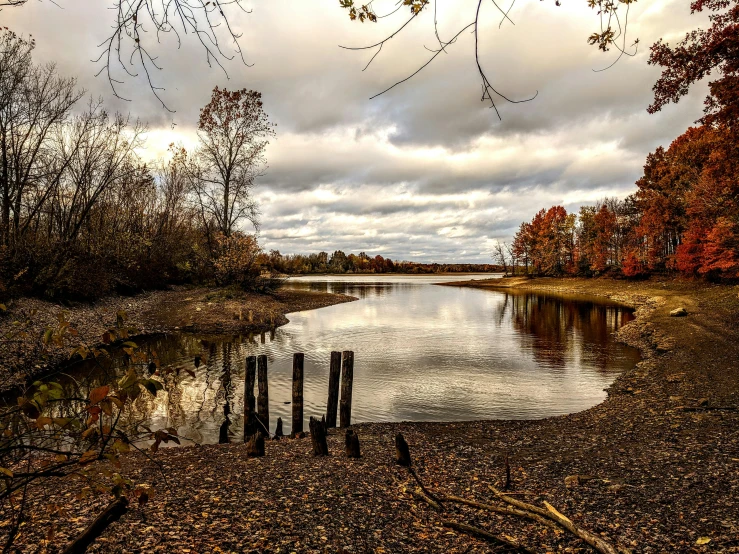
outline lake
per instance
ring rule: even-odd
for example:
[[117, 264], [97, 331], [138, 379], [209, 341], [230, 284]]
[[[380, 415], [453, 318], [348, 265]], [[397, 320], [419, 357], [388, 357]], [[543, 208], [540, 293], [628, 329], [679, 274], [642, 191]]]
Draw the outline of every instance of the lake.
[[[271, 431], [278, 416], [283, 418], [285, 434], [290, 433], [292, 358], [294, 352], [305, 352], [304, 414], [306, 419], [325, 413], [331, 350], [355, 351], [352, 421], [450, 421], [484, 419], [533, 419], [576, 412], [593, 406], [604, 400], [606, 389], [619, 373], [634, 366], [639, 359], [637, 350], [616, 342], [612, 334], [634, 317], [631, 310], [607, 301], [518, 291], [498, 291], [435, 285], [440, 282], [487, 278], [491, 275], [438, 276], [354, 275], [350, 276], [316, 276], [291, 278], [285, 286], [353, 295], [358, 301], [288, 315], [290, 323], [262, 336], [203, 336], [180, 334], [153, 337], [137, 341], [139, 347], [156, 351], [164, 367], [182, 368], [162, 378], [166, 387], [155, 399], [145, 393], [136, 400], [129, 423], [143, 421], [154, 428], [175, 426], [181, 435], [200, 443], [216, 443], [227, 414], [231, 423], [228, 433], [231, 441], [242, 441], [245, 358], [250, 355], [268, 355]], [[98, 370], [100, 383], [124, 370], [121, 358], [116, 358], [107, 370]], [[90, 372], [89, 363], [81, 362], [66, 371], [72, 375]], [[196, 368], [195, 357], [200, 355], [204, 361]]]

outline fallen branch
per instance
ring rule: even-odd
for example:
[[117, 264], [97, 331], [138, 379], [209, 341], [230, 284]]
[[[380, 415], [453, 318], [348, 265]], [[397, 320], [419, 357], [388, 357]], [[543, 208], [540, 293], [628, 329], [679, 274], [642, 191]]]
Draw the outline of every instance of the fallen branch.
[[611, 544], [592, 533], [579, 527], [548, 503], [544, 502], [546, 509], [508, 497], [505, 493], [501, 492], [489, 485], [490, 490], [503, 501], [521, 509], [535, 513], [551, 520], [557, 523], [562, 527], [581, 539], [594, 548], [599, 552], [603, 554], [619, 554], [619, 551]]
[[496, 544], [512, 548], [519, 552], [531, 553], [532, 551], [512, 541], [493, 534], [478, 527], [452, 521], [442, 520], [442, 525], [477, 537], [482, 538]]
[[735, 406], [678, 406], [673, 409], [685, 412], [695, 412], [718, 411], [727, 411], [734, 412], [739, 411], [739, 408]]
[[414, 469], [410, 466], [407, 467], [409, 471], [425, 495], [439, 504], [443, 503], [432, 493], [427, 489], [418, 476]]
[[121, 497], [110, 503], [103, 512], [99, 514], [93, 522], [64, 549], [63, 554], [83, 554], [92, 543], [106, 530], [108, 526], [116, 521], [127, 512], [129, 502], [125, 497]]
[[452, 502], [462, 504], [481, 509], [501, 514], [514, 516], [529, 519], [552, 529], [560, 533], [563, 532], [559, 525], [548, 519], [532, 512], [506, 506], [497, 506], [478, 502], [454, 496], [443, 496], [442, 499], [447, 502]]
[[428, 504], [429, 506], [438, 511], [443, 511], [443, 507], [438, 503], [429, 497], [419, 488], [419, 489], [415, 491], [411, 491], [411, 494], [416, 498]]

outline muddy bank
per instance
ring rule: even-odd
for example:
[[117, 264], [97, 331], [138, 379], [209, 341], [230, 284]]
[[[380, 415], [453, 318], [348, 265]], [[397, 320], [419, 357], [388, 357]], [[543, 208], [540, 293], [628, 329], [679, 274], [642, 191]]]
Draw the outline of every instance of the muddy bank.
[[[104, 332], [116, 326], [118, 312], [125, 312], [125, 325], [133, 336], [138, 335], [179, 331], [206, 334], [232, 334], [267, 331], [288, 323], [287, 313], [319, 308], [356, 299], [345, 295], [282, 289], [271, 295], [247, 293], [232, 289], [179, 287], [172, 290], [145, 293], [132, 297], [109, 297], [93, 303], [71, 303], [63, 305], [32, 298], [17, 299], [7, 304], [7, 311], [0, 315], [0, 389], [6, 389], [23, 383], [68, 359], [70, 352], [80, 344], [99, 345]], [[43, 335], [47, 329], [59, 329], [61, 313], [77, 334], [67, 333], [62, 345], [52, 343], [44, 345]]]
[[[739, 552], [739, 289], [697, 283], [546, 280], [504, 284], [551, 292], [593, 292], [637, 307], [637, 321], [627, 326], [630, 342], [640, 345], [645, 359], [615, 381], [605, 402], [582, 413], [536, 421], [480, 421], [456, 423], [366, 424], [357, 426], [364, 456], [358, 461], [344, 458], [341, 432], [329, 437], [330, 458], [313, 458], [308, 439], [268, 442], [266, 457], [248, 460], [243, 444], [162, 450], [157, 456], [163, 472], [134, 455], [126, 459], [124, 469], [137, 480], [159, 484], [159, 492], [143, 510], [135, 509], [110, 528], [91, 552], [215, 552], [496, 552], [490, 543], [444, 527], [443, 520], [470, 523], [495, 534], [513, 538], [535, 552], [591, 552], [590, 547], [574, 537], [525, 520], [446, 503], [441, 514], [413, 495], [416, 486], [405, 469], [395, 465], [393, 435], [400, 430], [408, 440], [418, 473], [433, 492], [494, 503], [489, 484], [500, 488], [505, 480], [504, 459], [509, 457], [514, 491], [529, 503], [550, 503], [581, 526], [633, 552]], [[66, 515], [38, 515], [18, 539], [24, 551], [34, 551], [39, 545], [52, 551], [89, 522], [107, 499], [99, 497], [73, 503]], [[670, 317], [669, 312], [676, 307], [686, 307], [687, 317]], [[53, 526], [53, 541], [45, 540]]]

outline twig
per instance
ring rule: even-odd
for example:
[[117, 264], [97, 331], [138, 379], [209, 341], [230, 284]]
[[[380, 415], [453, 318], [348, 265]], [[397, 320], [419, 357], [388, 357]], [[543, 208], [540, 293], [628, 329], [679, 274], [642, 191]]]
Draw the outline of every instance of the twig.
[[505, 493], [501, 492], [489, 485], [490, 490], [503, 501], [524, 510], [538, 514], [553, 521], [559, 525], [584, 541], [603, 554], [619, 554], [617, 549], [611, 544], [592, 533], [579, 527], [548, 503], [544, 502], [545, 508], [540, 507], [507, 497]]
[[415, 471], [411, 466], [407, 466], [409, 471], [414, 478], [424, 494], [436, 502], [440, 504], [442, 503], [436, 496], [427, 489], [418, 476]]
[[442, 525], [456, 530], [482, 538], [494, 543], [515, 549], [516, 551], [529, 553], [533, 551], [521, 546], [517, 543], [493, 534], [480, 528], [466, 524], [446, 520], [442, 520]]
[[559, 532], [563, 531], [557, 524], [552, 521], [532, 512], [506, 506], [497, 506], [478, 502], [454, 496], [442, 496], [444, 501], [457, 503], [501, 514], [515, 516], [528, 519], [534, 521]]
[[443, 509], [442, 505], [438, 503], [429, 497], [419, 489], [415, 491], [411, 491], [411, 494], [418, 499], [425, 502], [434, 509], [441, 512]]
[[102, 513], [79, 535], [64, 549], [63, 554], [83, 554], [92, 542], [102, 534], [109, 525], [116, 521], [128, 511], [128, 501], [125, 497], [121, 497], [110, 503]]

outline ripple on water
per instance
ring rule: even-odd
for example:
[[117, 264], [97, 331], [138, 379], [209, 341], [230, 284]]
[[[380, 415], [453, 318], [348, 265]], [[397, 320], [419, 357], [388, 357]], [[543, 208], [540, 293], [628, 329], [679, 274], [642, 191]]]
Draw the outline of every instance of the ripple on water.
[[[183, 367], [178, 376], [165, 377], [165, 392], [155, 399], [143, 395], [136, 403], [134, 417], [157, 427], [176, 426], [182, 434], [200, 442], [217, 442], [221, 426], [228, 414], [231, 440], [240, 440], [243, 427], [244, 362], [248, 355], [267, 354], [269, 361], [270, 416], [272, 430], [277, 417], [282, 417], [286, 434], [290, 432], [292, 353], [305, 352], [304, 417], [324, 414], [327, 393], [329, 360], [331, 350], [354, 350], [355, 358], [352, 421], [420, 421], [540, 418], [582, 410], [599, 403], [616, 375], [638, 362], [638, 351], [614, 341], [613, 333], [634, 317], [629, 309], [612, 304], [544, 295], [535, 293], [434, 286], [439, 277], [388, 276], [305, 277], [289, 281], [288, 286], [356, 295], [359, 301], [289, 315], [290, 323], [278, 329], [261, 344], [258, 337], [198, 337], [190, 335], [177, 335], [140, 340], [140, 346], [156, 350], [165, 367]], [[114, 359], [108, 370], [98, 372], [98, 383], [123, 370], [121, 359]], [[208, 361], [195, 368], [194, 356], [204, 354]], [[81, 362], [70, 373], [90, 371], [89, 366]], [[194, 379], [184, 369], [195, 371]]]

